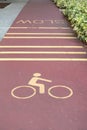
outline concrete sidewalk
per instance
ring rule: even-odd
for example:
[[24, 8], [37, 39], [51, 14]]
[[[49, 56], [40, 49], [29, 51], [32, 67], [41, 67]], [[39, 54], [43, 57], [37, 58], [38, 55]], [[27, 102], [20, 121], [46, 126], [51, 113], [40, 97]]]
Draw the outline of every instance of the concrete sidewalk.
[[[14, 0], [15, 1], [11, 0], [6, 0], [8, 1], [2, 1], [5, 2], [11, 2], [11, 4], [6, 7], [2, 9], [0, 9], [0, 40], [2, 40], [2, 39], [8, 30], [9, 28], [12, 24], [20, 12], [23, 8], [27, 2], [29, 0], [18, 0], [20, 1]], [[2, 2], [1, 0], [0, 2]]]

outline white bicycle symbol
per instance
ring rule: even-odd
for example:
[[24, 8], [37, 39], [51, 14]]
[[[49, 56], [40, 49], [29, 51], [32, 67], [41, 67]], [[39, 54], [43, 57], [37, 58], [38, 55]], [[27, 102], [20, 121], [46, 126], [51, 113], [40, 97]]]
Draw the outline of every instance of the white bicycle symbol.
[[[39, 92], [40, 94], [44, 94], [45, 92], [45, 85], [43, 84], [37, 83], [38, 80], [40, 80], [48, 82], [53, 82], [51, 80], [47, 80], [47, 79], [40, 78], [41, 74], [39, 73], [34, 73], [33, 75], [34, 77], [27, 83], [30, 85], [26, 86], [28, 85], [18, 86], [12, 89], [11, 94], [14, 98], [19, 99], [27, 99], [31, 98], [36, 95], [37, 89], [36, 91], [35, 87], [39, 87]], [[62, 85], [55, 85], [57, 86], [53, 86], [48, 89], [48, 95], [52, 97], [52, 98], [59, 99], [65, 99], [69, 98], [73, 95], [73, 91], [70, 87]], [[19, 96], [14, 93], [18, 92], [16, 91], [23, 88], [28, 88], [32, 90], [33, 92], [33, 93], [27, 96]], [[69, 93], [67, 95], [63, 96], [56, 96], [56, 95], [52, 93], [52, 89], [53, 90], [56, 88], [62, 88], [66, 90], [68, 90]]]

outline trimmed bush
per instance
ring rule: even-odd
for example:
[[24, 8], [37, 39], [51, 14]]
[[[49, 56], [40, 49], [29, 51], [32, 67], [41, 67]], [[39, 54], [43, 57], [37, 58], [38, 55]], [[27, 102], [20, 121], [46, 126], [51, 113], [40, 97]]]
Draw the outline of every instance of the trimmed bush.
[[72, 25], [73, 29], [76, 33], [78, 38], [84, 42], [87, 43], [87, 0], [55, 0], [56, 4], [59, 8], [63, 9], [62, 11], [64, 15], [68, 17], [68, 18], [71, 23], [71, 27]]

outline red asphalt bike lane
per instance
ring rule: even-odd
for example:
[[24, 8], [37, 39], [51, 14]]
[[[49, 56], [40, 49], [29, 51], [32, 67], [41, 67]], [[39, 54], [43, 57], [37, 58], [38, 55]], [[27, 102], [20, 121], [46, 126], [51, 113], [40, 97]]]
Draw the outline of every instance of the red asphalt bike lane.
[[86, 51], [81, 42], [77, 39], [70, 26], [70, 25], [64, 17], [59, 9], [55, 5], [52, 1], [48, 0], [30, 0], [26, 5], [12, 25], [7, 33], [1, 42], [0, 49], [0, 101], [1, 105], [0, 110], [0, 129], [3, 130], [87, 130], [87, 101], [86, 103], [87, 95], [87, 68], [86, 70], [87, 64], [87, 56]]

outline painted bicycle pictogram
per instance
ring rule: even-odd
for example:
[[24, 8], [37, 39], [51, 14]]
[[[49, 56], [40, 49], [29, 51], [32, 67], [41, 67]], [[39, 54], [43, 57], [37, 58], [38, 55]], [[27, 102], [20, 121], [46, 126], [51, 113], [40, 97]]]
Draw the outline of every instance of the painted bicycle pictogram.
[[[39, 94], [45, 94], [45, 84], [42, 84], [38, 82], [39, 80], [42, 81], [51, 83], [53, 81], [51, 80], [46, 79], [42, 78], [41, 79], [41, 74], [39, 73], [34, 73], [32, 78], [29, 80], [28, 85], [26, 85], [18, 86], [12, 89], [11, 94], [14, 98], [19, 99], [27, 99], [31, 98], [36, 95], [37, 92], [36, 87], [39, 87]], [[53, 86], [52, 85], [49, 89], [48, 87], [48, 95], [52, 97], [52, 98], [59, 99], [65, 99], [69, 98], [73, 95], [73, 91], [70, 87], [63, 85], [57, 85]], [[19, 96], [15, 94], [19, 89], [23, 89], [21, 88], [28, 88], [32, 90], [33, 92], [33, 93], [27, 96]], [[59, 96], [52, 93], [52, 89], [53, 90], [56, 88], [63, 88], [64, 90], [68, 90], [68, 94], [64, 96]]]

